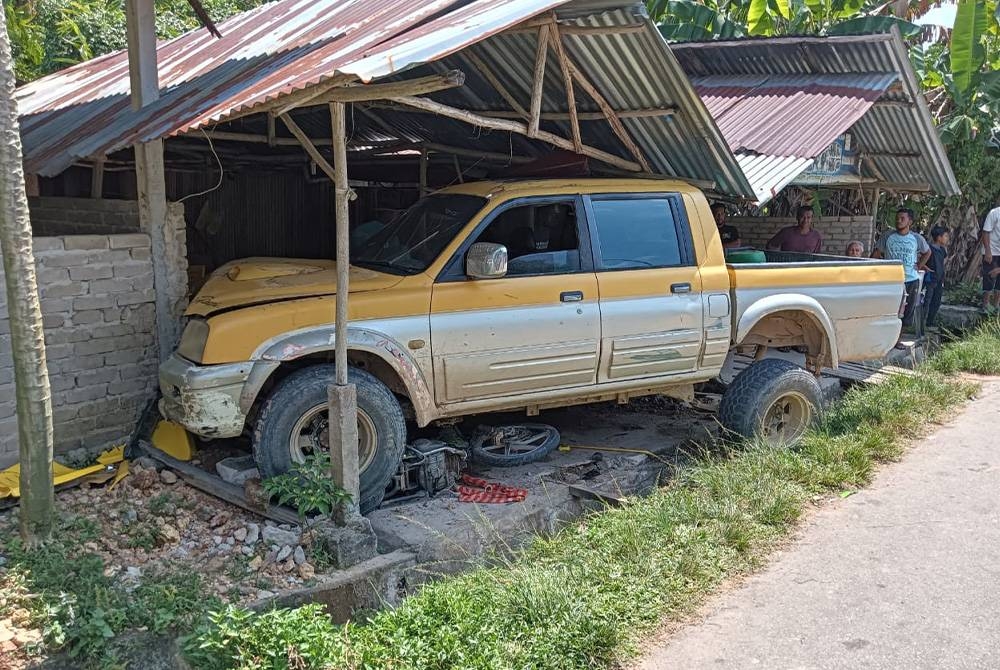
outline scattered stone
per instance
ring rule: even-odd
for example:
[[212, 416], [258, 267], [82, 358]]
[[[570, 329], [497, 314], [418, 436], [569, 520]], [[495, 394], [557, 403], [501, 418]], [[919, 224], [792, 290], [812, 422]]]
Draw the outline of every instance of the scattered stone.
[[262, 530], [261, 534], [264, 541], [269, 544], [282, 546], [287, 545], [296, 546], [299, 542], [299, 533], [287, 529], [283, 529], [278, 527], [266, 525]]
[[204, 506], [200, 506], [195, 509], [195, 515], [199, 520], [207, 523], [214, 518], [215, 512], [211, 507]]
[[293, 551], [292, 547], [288, 545], [284, 545], [278, 553], [276, 559], [277, 562], [282, 562], [290, 556], [292, 555]]
[[158, 478], [155, 470], [137, 469], [127, 478], [132, 488], [141, 491], [146, 491], [154, 486]]
[[252, 456], [243, 456], [241, 457], [232, 457], [221, 460], [216, 465], [216, 471], [223, 480], [234, 485], [241, 486], [249, 479], [259, 478], [260, 476], [254, 460]]
[[293, 557], [295, 564], [301, 566], [306, 562], [306, 558], [304, 550], [302, 546], [298, 546], [294, 548]]
[[248, 568], [253, 571], [257, 571], [262, 567], [264, 563], [264, 559], [259, 556], [255, 556], [248, 564]]
[[159, 528], [163, 539], [169, 542], [179, 542], [180, 538], [180, 533], [176, 528], [169, 524], [164, 524]]
[[170, 485], [177, 483], [178, 479], [177, 475], [169, 470], [165, 469], [160, 472], [160, 478], [163, 483]]
[[245, 545], [243, 546], [242, 546], [240, 550], [244, 555], [249, 556], [253, 554], [253, 549], [251, 546]]
[[215, 545], [219, 545], [223, 543], [223, 539], [222, 537], [218, 535], [213, 535], [212, 539]]
[[253, 545], [257, 542], [260, 537], [260, 528], [258, 524], [254, 523], [248, 523], [246, 527], [247, 531], [247, 535], [245, 539], [246, 544]]
[[239, 542], [243, 542], [247, 539], [248, 535], [248, 529], [245, 527], [241, 527], [236, 530], [233, 535], [234, 540]]
[[266, 590], [259, 590], [255, 596], [259, 599], [263, 599], [272, 597], [275, 595], [273, 592]]
[[160, 470], [163, 466], [159, 462], [147, 456], [141, 456], [133, 462], [138, 465], [145, 469], [154, 470]]
[[311, 579], [315, 576], [315, 570], [313, 566], [309, 563], [302, 563], [298, 568], [298, 573], [301, 578], [306, 580]]
[[212, 516], [208, 524], [213, 528], [217, 528], [226, 524], [231, 520], [231, 513], [224, 511], [220, 511]]
[[288, 573], [294, 570], [296, 566], [293, 560], [290, 557], [286, 562], [282, 564], [281, 568], [284, 572]]
[[142, 573], [141, 568], [134, 566], [126, 567], [126, 577], [133, 580], [137, 580], [141, 578]]

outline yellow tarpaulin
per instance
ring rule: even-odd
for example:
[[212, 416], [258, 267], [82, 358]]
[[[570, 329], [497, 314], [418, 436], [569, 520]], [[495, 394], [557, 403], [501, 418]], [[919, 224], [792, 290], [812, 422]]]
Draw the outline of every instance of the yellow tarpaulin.
[[[114, 467], [116, 463], [121, 463], [124, 459], [124, 446], [117, 446], [100, 454], [97, 458], [97, 464], [78, 469], [68, 467], [57, 462], [53, 462], [53, 485], [57, 487], [86, 478], [93, 483], [105, 481], [115, 475], [119, 468]], [[0, 472], [0, 498], [11, 497], [20, 497], [19, 482], [19, 463]]]

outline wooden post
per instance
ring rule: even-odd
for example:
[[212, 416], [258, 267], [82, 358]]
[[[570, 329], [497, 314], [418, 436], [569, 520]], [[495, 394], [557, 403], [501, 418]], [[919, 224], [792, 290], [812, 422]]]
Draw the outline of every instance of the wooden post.
[[104, 157], [96, 159], [92, 164], [91, 183], [91, 198], [95, 199], [99, 199], [103, 197], [103, 186], [105, 161]]
[[335, 357], [336, 383], [328, 390], [329, 410], [329, 441], [332, 475], [337, 484], [351, 495], [352, 504], [344, 516], [346, 521], [357, 513], [360, 497], [357, 410], [356, 390], [354, 385], [349, 383], [347, 358], [349, 274], [350, 269], [349, 238], [349, 200], [353, 194], [349, 187], [346, 142], [346, 125], [345, 104], [341, 102], [329, 103], [332, 131], [335, 207], [337, 284], [335, 334]]
[[574, 150], [578, 154], [582, 153], [582, 141], [575, 98], [573, 79], [568, 59], [565, 53], [558, 24], [552, 23], [552, 45], [560, 66], [566, 92], [570, 124]]
[[[150, 234], [154, 284], [157, 338], [160, 361], [171, 355], [179, 337], [179, 314], [175, 313], [170, 287], [170, 265], [172, 254], [168, 252], [166, 221], [167, 208], [162, 139], [134, 146], [138, 199], [141, 229]], [[132, 105], [135, 110], [159, 100], [154, 7], [153, 0], [126, 0], [126, 25]]]
[[538, 36], [535, 65], [533, 76], [533, 86], [528, 133], [529, 137], [534, 138], [538, 136], [545, 75], [545, 69], [547, 57], [549, 34], [549, 25], [542, 25], [538, 30]]
[[419, 163], [419, 186], [420, 198], [426, 195], [428, 191], [427, 170], [428, 172], [428, 152], [426, 148], [421, 145]]

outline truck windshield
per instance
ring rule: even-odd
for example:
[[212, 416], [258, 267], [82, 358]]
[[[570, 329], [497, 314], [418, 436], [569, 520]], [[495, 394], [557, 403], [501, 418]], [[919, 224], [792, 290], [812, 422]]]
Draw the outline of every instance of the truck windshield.
[[400, 219], [387, 226], [360, 245], [351, 255], [352, 264], [376, 270], [409, 275], [424, 271], [439, 255], [455, 236], [486, 203], [485, 197], [455, 194], [440, 194], [427, 197], [419, 201], [406, 211]]

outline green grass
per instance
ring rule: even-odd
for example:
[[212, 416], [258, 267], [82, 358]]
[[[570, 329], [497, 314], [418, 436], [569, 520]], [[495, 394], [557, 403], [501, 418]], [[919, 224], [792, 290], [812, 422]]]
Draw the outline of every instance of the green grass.
[[587, 517], [549, 539], [539, 539], [511, 559], [426, 586], [395, 609], [375, 613], [365, 622], [335, 628], [318, 608], [279, 610], [259, 616], [234, 608], [215, 614], [213, 622], [186, 640], [186, 652], [196, 668], [318, 668], [408, 670], [460, 668], [469, 670], [610, 668], [631, 656], [639, 639], [667, 619], [688, 612], [726, 578], [753, 570], [788, 532], [814, 498], [853, 490], [869, 482], [878, 463], [900, 456], [906, 440], [928, 423], [945, 417], [972, 393], [973, 388], [927, 369], [914, 377], [895, 377], [880, 386], [854, 389], [795, 450], [774, 450], [760, 444], [714, 448], [704, 454], [653, 495]]
[[970, 335], [962, 339], [946, 344], [931, 362], [932, 367], [940, 372], [949, 374], [963, 371], [980, 374], [991, 375], [1000, 374], [1000, 319], [994, 317], [984, 322]]
[[80, 517], [71, 517], [60, 522], [52, 541], [37, 549], [27, 550], [18, 537], [0, 537], [3, 553], [8, 561], [0, 575], [0, 618], [16, 608], [27, 610], [33, 623], [43, 634], [44, 646], [47, 652], [65, 651], [79, 660], [79, 667], [112, 667], [115, 661], [108, 651], [108, 642], [123, 632], [143, 628], [156, 633], [192, 629], [207, 615], [208, 610], [222, 606], [218, 599], [204, 594], [200, 576], [192, 571], [145, 573], [137, 584], [105, 574], [105, 566], [100, 556], [81, 550], [81, 543], [96, 536], [94, 524]]

